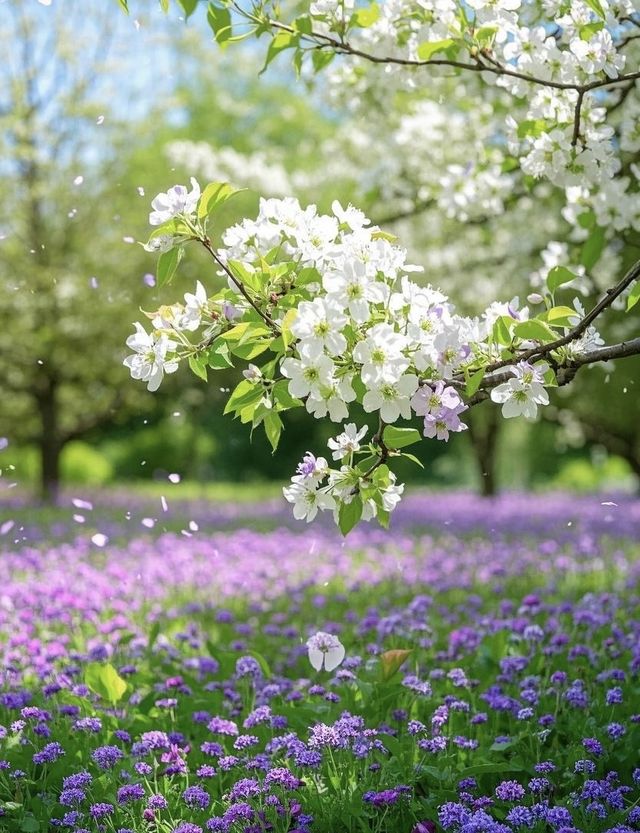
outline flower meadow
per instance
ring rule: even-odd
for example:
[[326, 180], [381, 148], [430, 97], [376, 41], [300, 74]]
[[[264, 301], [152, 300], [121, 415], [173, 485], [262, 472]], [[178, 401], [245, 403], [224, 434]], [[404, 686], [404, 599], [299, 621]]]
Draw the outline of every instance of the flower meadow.
[[134, 833], [299, 833], [361, 831], [412, 833], [548, 833], [623, 833], [640, 829], [640, 558], [640, 502], [627, 498], [510, 495], [489, 501], [462, 494], [410, 496], [396, 511], [392, 531], [358, 527], [345, 540], [327, 524], [296, 524], [280, 503], [226, 507], [196, 501], [159, 506], [125, 495], [69, 501], [53, 519], [13, 500], [2, 503], [3, 533], [0, 539], [0, 830]]

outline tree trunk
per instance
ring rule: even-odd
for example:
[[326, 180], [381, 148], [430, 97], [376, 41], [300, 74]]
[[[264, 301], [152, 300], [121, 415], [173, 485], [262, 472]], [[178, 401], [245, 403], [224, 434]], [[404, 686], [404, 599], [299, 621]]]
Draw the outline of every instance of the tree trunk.
[[44, 388], [37, 396], [41, 425], [41, 431], [38, 443], [40, 455], [40, 491], [41, 499], [47, 503], [55, 503], [58, 495], [60, 480], [60, 457], [63, 445], [59, 433], [57, 393], [57, 387], [53, 379], [47, 378]]
[[499, 428], [498, 408], [493, 407], [482, 409], [478, 408], [471, 414], [466, 414], [472, 450], [478, 470], [480, 487], [480, 494], [484, 497], [494, 497], [498, 492], [496, 457], [496, 450]]

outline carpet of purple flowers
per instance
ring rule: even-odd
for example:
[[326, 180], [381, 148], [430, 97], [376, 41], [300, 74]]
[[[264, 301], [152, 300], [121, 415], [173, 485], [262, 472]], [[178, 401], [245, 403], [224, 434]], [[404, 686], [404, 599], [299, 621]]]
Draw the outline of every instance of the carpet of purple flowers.
[[[156, 513], [128, 498], [113, 499], [103, 514], [86, 503], [82, 523], [75, 506], [51, 520], [5, 502], [3, 516], [22, 516], [0, 536], [0, 830], [10, 833], [100, 833], [268, 833], [383, 833], [625, 833], [640, 829], [640, 503], [627, 499], [512, 496], [489, 502], [463, 495], [410, 497], [397, 512], [391, 532], [362, 527], [343, 540], [326, 527], [286, 526], [277, 506], [223, 509], [196, 503]], [[337, 635], [347, 651], [335, 672], [312, 670], [305, 641], [319, 629]], [[132, 534], [132, 524], [144, 513], [146, 522]]]

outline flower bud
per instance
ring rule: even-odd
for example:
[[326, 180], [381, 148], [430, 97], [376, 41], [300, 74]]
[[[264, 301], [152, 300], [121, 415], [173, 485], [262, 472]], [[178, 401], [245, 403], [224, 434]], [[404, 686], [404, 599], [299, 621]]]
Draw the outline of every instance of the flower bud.
[[537, 304], [543, 303], [544, 299], [543, 296], [538, 293], [532, 293], [527, 296], [528, 303], [536, 305]]

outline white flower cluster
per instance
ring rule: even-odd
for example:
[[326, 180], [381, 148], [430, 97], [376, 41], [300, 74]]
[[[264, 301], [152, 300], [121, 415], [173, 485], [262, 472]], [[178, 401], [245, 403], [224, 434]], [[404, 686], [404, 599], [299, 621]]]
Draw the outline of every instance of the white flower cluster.
[[[449, 214], [464, 221], [475, 214], [491, 215], [502, 210], [504, 199], [513, 190], [514, 178], [508, 167], [500, 169], [500, 156], [517, 158], [520, 173], [567, 190], [568, 206], [576, 205], [579, 187], [580, 208], [569, 221], [576, 225], [578, 216], [593, 209], [598, 224], [615, 232], [628, 227], [640, 228], [639, 167], [625, 165], [624, 154], [635, 154], [640, 144], [638, 96], [621, 85], [608, 86], [627, 72], [632, 80], [638, 65], [639, 42], [633, 37], [639, 8], [634, 0], [604, 0], [536, 3], [531, 0], [471, 0], [463, 5], [459, 0], [391, 0], [379, 5], [379, 16], [371, 25], [350, 30], [348, 41], [353, 50], [372, 56], [381, 63], [372, 65], [356, 54], [328, 72], [333, 94], [356, 110], [373, 96], [384, 103], [385, 114], [398, 88], [409, 92], [412, 112], [404, 120], [412, 146], [408, 155], [389, 153], [383, 167], [397, 167], [389, 182], [401, 189], [403, 166], [419, 167], [423, 147], [439, 156], [450, 141], [456, 147], [461, 134], [468, 136], [467, 124], [478, 123], [482, 111], [490, 111], [491, 130], [481, 142], [467, 141], [467, 154], [458, 154], [457, 161], [439, 160], [435, 177], [414, 171], [405, 180], [422, 183]], [[434, 69], [409, 71], [400, 61], [445, 60], [449, 58], [469, 66], [485, 65], [487, 73], [465, 72], [455, 82], [466, 90], [467, 104], [453, 113], [456, 94]], [[338, 31], [332, 15], [314, 14], [314, 27], [320, 34]], [[402, 129], [384, 132], [385, 144], [404, 143]], [[608, 107], [622, 105], [619, 126], [608, 124]], [[375, 164], [369, 167], [379, 188], [380, 172]], [[422, 90], [435, 100], [414, 102]], [[436, 104], [438, 88], [447, 105]], [[480, 46], [470, 46], [477, 34]], [[440, 144], [443, 130], [447, 141]]]
[[[139, 323], [127, 343], [135, 352], [124, 360], [133, 377], [146, 382], [149, 390], [157, 390], [164, 373], [174, 373], [180, 360], [187, 357], [193, 370], [205, 379], [211, 350], [222, 348], [224, 357], [239, 339], [257, 332], [256, 352], [240, 350], [236, 355], [253, 357], [271, 346], [278, 358], [261, 368], [249, 362], [237, 394], [240, 411], [255, 425], [283, 407], [304, 406], [313, 416], [339, 422], [349, 419], [351, 402], [378, 417], [378, 432], [363, 449], [361, 445], [367, 429], [348, 422], [328, 446], [341, 468], [331, 469], [325, 458], [307, 453], [284, 493], [298, 519], [312, 520], [319, 511], [332, 510], [341, 527], [377, 517], [384, 523], [399, 501], [404, 488], [385, 463], [420, 437], [415, 429], [396, 427], [398, 421], [421, 417], [423, 436], [444, 441], [467, 427], [460, 417], [468, 409], [462, 398], [468, 380], [500, 358], [502, 347], [518, 337], [523, 348], [533, 347], [540, 322], [529, 321], [529, 310], [514, 299], [507, 303], [492, 302], [478, 318], [459, 316], [448, 298], [437, 287], [419, 285], [408, 276], [420, 268], [406, 263], [406, 252], [355, 208], [334, 202], [331, 215], [320, 215], [314, 205], [303, 209], [296, 199], [261, 199], [258, 216], [228, 228], [222, 235], [224, 247], [213, 253], [202, 222], [201, 204], [222, 188], [216, 182], [202, 192], [194, 179], [191, 191], [179, 185], [153, 199], [150, 220], [161, 236], [167, 227], [183, 234], [182, 242], [173, 242], [178, 260], [187, 239], [199, 240], [212, 254], [229, 286], [210, 297], [201, 281], [183, 300], [148, 314], [154, 330], [149, 335]], [[512, 369], [513, 378], [492, 388], [490, 372], [485, 378], [493, 400], [502, 403], [503, 416], [535, 418], [538, 405], [548, 404], [544, 375], [548, 365], [521, 362]], [[566, 349], [573, 355], [603, 343], [591, 326]], [[583, 319], [585, 311], [577, 304], [571, 326]], [[352, 504], [357, 517], [345, 517]]]

